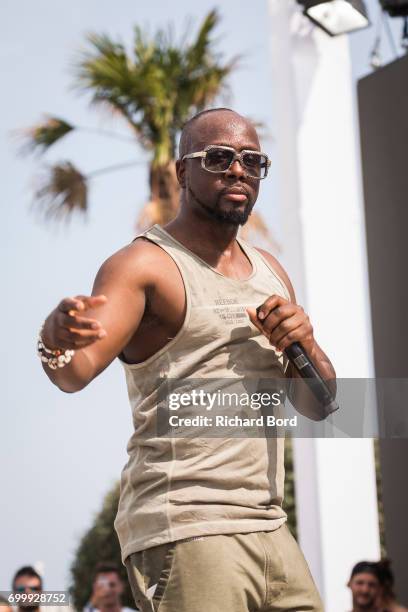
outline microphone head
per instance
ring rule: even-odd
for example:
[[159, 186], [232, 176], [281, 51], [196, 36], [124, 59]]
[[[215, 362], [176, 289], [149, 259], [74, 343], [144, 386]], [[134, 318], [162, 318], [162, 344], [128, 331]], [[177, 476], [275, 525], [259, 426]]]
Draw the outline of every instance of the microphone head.
[[325, 406], [326, 416], [328, 416], [336, 411], [340, 408], [338, 404], [335, 400], [332, 400], [330, 403]]

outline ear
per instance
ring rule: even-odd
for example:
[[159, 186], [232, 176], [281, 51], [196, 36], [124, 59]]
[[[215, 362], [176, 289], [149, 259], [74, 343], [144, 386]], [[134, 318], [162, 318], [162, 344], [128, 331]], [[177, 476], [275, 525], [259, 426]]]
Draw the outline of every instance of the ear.
[[176, 161], [176, 172], [178, 183], [183, 190], [186, 186], [186, 166], [184, 162], [179, 159], [177, 160]]

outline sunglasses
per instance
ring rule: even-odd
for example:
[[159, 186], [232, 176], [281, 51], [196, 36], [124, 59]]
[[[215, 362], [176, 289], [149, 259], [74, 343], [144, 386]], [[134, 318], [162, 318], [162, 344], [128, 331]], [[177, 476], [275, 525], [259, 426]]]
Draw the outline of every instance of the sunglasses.
[[20, 585], [22, 586], [18, 586], [15, 588], [15, 592], [22, 593], [23, 593], [27, 590], [30, 590], [34, 592], [39, 592], [41, 591], [41, 587], [39, 586], [34, 586], [24, 585]]
[[192, 153], [184, 155], [182, 160], [187, 159], [201, 158], [201, 165], [204, 170], [214, 173], [223, 173], [228, 172], [234, 162], [238, 160], [245, 171], [247, 176], [259, 180], [266, 178], [271, 162], [266, 154], [257, 151], [249, 150], [244, 150], [239, 153], [231, 147], [218, 145], [209, 145], [202, 151]]

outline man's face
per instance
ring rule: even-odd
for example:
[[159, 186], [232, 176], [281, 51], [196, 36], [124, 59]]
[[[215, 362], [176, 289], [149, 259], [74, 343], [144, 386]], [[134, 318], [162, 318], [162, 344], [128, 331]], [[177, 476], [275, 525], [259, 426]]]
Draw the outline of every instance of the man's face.
[[123, 591], [123, 584], [116, 572], [107, 572], [98, 574], [95, 579], [93, 593], [97, 606], [102, 607], [109, 607], [120, 603], [120, 597]]
[[[20, 594], [35, 594], [40, 592], [42, 588], [41, 582], [38, 577], [33, 576], [21, 575], [15, 581], [13, 589]], [[30, 602], [20, 602], [18, 607], [23, 607], [28, 612], [37, 609], [39, 605], [38, 603], [34, 605], [30, 604]]]
[[349, 586], [352, 592], [353, 602], [353, 606], [358, 606], [362, 609], [371, 610], [375, 610], [375, 604], [380, 588], [379, 580], [371, 573], [359, 573], [352, 577], [349, 583]]
[[[220, 222], [241, 225], [246, 222], [256, 201], [259, 190], [259, 180], [248, 177], [237, 159], [226, 173], [211, 173], [202, 168], [200, 158], [186, 160], [178, 163], [178, 174], [180, 182], [185, 191], [186, 202], [196, 210]], [[232, 147], [238, 152], [247, 149], [260, 151], [260, 144], [255, 128], [241, 117], [231, 112], [220, 111], [212, 113], [199, 119], [193, 129], [188, 153], [202, 151], [207, 145], [220, 145]]]

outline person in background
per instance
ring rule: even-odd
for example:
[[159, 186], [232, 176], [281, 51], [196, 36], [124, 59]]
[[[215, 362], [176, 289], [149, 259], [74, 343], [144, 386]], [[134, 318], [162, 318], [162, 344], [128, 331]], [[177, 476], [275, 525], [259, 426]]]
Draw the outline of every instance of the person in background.
[[13, 612], [13, 610], [12, 606], [10, 606], [6, 598], [0, 595], [0, 612]]
[[117, 566], [112, 563], [101, 563], [97, 565], [93, 582], [92, 593], [90, 601], [84, 608], [84, 612], [92, 612], [96, 611], [103, 612], [135, 612], [133, 608], [122, 607], [121, 598], [124, 589], [124, 585]]
[[378, 599], [381, 593], [381, 589], [378, 566], [375, 562], [361, 561], [354, 566], [351, 573], [350, 579], [347, 586], [350, 588], [352, 595], [352, 603], [353, 605], [352, 612], [382, 612], [378, 605]]
[[[15, 574], [12, 581], [12, 591], [16, 593], [35, 593], [39, 593], [40, 594], [43, 589], [43, 580], [39, 573], [31, 566], [27, 565], [20, 568]], [[33, 605], [29, 603], [22, 603], [14, 608], [17, 612], [73, 612], [71, 606], [57, 605], [44, 605], [42, 606], [37, 603]], [[2, 608], [1, 608], [0, 612], [8, 612]]]
[[[23, 566], [14, 575], [12, 583], [12, 590], [17, 593], [40, 593], [42, 590], [42, 578], [32, 566]], [[21, 610], [25, 612], [33, 611], [40, 611], [40, 605], [29, 605], [22, 603], [17, 606], [17, 610]]]
[[394, 590], [394, 578], [391, 566], [391, 561], [388, 559], [383, 559], [376, 564], [378, 569], [380, 584], [380, 592], [377, 601], [378, 608], [383, 612], [408, 612], [408, 608], [402, 606], [397, 602]]

